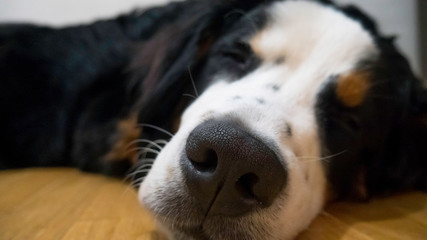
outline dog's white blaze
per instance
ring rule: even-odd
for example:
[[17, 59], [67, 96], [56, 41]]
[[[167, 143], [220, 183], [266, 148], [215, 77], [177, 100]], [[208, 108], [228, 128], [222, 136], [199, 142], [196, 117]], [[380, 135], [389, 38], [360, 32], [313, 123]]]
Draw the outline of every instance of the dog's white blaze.
[[[269, 222], [271, 233], [278, 239], [289, 239], [294, 237], [307, 226], [321, 210], [325, 202], [327, 182], [320, 158], [320, 143], [314, 109], [317, 92], [330, 75], [347, 73], [355, 68], [358, 62], [365, 58], [374, 56], [377, 52], [373, 41], [367, 32], [357, 23], [336, 10], [314, 2], [304, 1], [287, 1], [273, 4], [269, 11], [271, 19], [265, 28], [255, 35], [251, 44], [255, 51], [262, 59], [263, 63], [259, 68], [237, 81], [231, 82], [224, 76], [216, 76], [217, 82], [206, 90], [183, 114], [180, 129], [173, 139], [159, 156], [145, 181], [141, 186], [139, 194], [140, 201], [152, 209], [162, 206], [160, 192], [172, 194], [178, 189], [170, 189], [170, 183], [183, 181], [178, 167], [179, 155], [183, 150], [187, 136], [197, 125], [207, 119], [231, 116], [239, 119], [255, 134], [273, 140], [280, 149], [288, 169], [288, 182], [285, 190], [273, 205], [280, 206], [280, 213], [273, 213], [267, 209], [262, 213], [252, 216], [256, 219]], [[284, 136], [286, 122], [292, 126], [292, 137]], [[275, 64], [275, 60], [282, 57], [286, 60], [282, 63]], [[273, 221], [269, 214], [278, 215], [278, 221]], [[273, 91], [272, 84], [280, 87], [280, 91]], [[261, 104], [256, 99], [261, 99], [265, 102]], [[161, 189], [169, 189], [169, 191], [158, 191]]]

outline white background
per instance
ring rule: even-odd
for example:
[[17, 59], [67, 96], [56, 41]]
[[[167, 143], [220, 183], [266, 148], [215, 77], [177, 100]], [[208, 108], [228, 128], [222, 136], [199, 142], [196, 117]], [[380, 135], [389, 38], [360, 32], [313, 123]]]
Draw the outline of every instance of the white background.
[[[0, 22], [29, 22], [59, 26], [89, 22], [97, 19], [110, 17], [120, 13], [124, 13], [136, 8], [140, 8], [154, 4], [162, 4], [169, 0], [0, 0]], [[414, 69], [417, 73], [421, 73], [419, 43], [418, 43], [416, 0], [335, 0], [337, 3], [346, 4], [351, 2], [356, 3], [366, 12], [374, 16], [378, 21], [383, 33], [390, 34], [394, 34], [398, 36], [398, 43], [403, 52], [407, 55]]]

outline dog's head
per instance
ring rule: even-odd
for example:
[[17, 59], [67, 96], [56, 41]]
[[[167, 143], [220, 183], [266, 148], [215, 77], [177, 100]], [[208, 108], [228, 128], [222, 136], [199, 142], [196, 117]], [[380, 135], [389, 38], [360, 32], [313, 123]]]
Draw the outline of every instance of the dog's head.
[[[353, 7], [340, 8], [327, 1], [250, 1], [249, 6], [242, 1], [213, 4], [206, 13], [201, 14], [177, 32], [180, 49], [167, 57], [161, 72], [156, 75], [156, 79], [170, 79], [166, 88], [160, 83], [150, 103], [159, 104], [151, 107], [150, 119], [156, 119], [165, 127], [164, 117], [180, 111], [182, 104], [178, 104], [183, 88], [192, 89], [191, 80], [195, 83], [198, 96], [183, 112], [177, 132], [161, 151], [139, 190], [139, 199], [152, 213], [172, 239], [290, 239], [304, 229], [319, 212], [328, 200], [340, 198], [365, 198], [375, 194], [417, 187], [426, 189], [426, 163], [421, 160], [427, 156], [422, 141], [427, 135], [427, 95], [420, 82], [414, 77], [406, 60], [394, 47], [392, 39], [381, 36], [372, 21]], [[167, 110], [158, 110], [162, 97], [169, 104]]]

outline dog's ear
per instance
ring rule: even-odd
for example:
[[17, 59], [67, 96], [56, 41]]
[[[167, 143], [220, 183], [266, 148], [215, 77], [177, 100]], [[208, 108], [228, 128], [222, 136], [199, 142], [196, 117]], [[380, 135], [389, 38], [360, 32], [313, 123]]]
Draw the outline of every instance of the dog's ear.
[[[401, 125], [399, 125], [400, 129], [392, 129], [391, 131], [395, 133], [390, 139], [389, 144], [386, 149], [389, 151], [385, 159], [389, 162], [383, 170], [384, 173], [388, 174], [388, 180], [395, 189], [389, 189], [393, 191], [398, 190], [409, 190], [413, 189], [427, 192], [427, 150], [426, 146], [427, 140], [427, 91], [420, 80], [412, 76], [410, 82], [410, 90], [409, 103], [406, 117]], [[376, 178], [376, 183], [374, 186], [382, 182]]]
[[[139, 53], [133, 62], [131, 69], [133, 73], [133, 82], [137, 84], [132, 89], [137, 91], [137, 96], [142, 96], [137, 107], [139, 113], [139, 122], [158, 126], [170, 130], [174, 124], [170, 120], [176, 120], [192, 98], [183, 96], [190, 94], [197, 98], [197, 90], [199, 83], [198, 72], [205, 62], [206, 56], [211, 47], [220, 36], [249, 10], [266, 2], [261, 0], [255, 1], [234, 0], [236, 1], [190, 1], [175, 3], [166, 7], [165, 11], [169, 12], [169, 21], [162, 24], [163, 25], [152, 38], [145, 42], [137, 49]], [[149, 129], [145, 129], [144, 134], [148, 133]]]
[[[392, 192], [406, 190], [415, 189], [427, 191], [427, 95], [427, 91], [422, 81], [415, 76], [410, 67], [407, 61], [395, 48], [393, 43], [393, 38], [388, 38], [386, 41], [382, 50], [386, 53], [383, 57], [387, 63], [388, 74], [382, 76], [388, 78], [392, 84], [388, 88], [393, 90], [392, 98], [389, 102], [398, 114], [393, 115], [392, 119], [386, 120], [393, 123], [381, 148], [382, 154], [381, 160], [368, 163], [367, 188], [371, 194]], [[383, 107], [383, 109], [391, 108], [390, 106]]]
[[427, 91], [423, 82], [414, 78], [411, 88], [411, 105], [410, 114], [406, 125], [407, 129], [406, 134], [408, 158], [412, 164], [411, 168], [413, 183], [409, 182], [408, 184], [412, 184], [417, 189], [427, 192], [427, 142]]
[[328, 176], [337, 197], [363, 200], [375, 195], [389, 194], [398, 191], [404, 191], [416, 189], [427, 191], [427, 92], [420, 80], [415, 77], [408, 62], [395, 47], [392, 38], [380, 37], [376, 40], [381, 51], [379, 57], [372, 62], [363, 63], [363, 70], [367, 72], [369, 78], [372, 83], [364, 101], [362, 105], [352, 108], [343, 107], [336, 101], [334, 93], [336, 87], [332, 84], [327, 85], [325, 90], [321, 92], [321, 123], [327, 134], [323, 133], [326, 138], [328, 154], [337, 153], [335, 157], [328, 162]]

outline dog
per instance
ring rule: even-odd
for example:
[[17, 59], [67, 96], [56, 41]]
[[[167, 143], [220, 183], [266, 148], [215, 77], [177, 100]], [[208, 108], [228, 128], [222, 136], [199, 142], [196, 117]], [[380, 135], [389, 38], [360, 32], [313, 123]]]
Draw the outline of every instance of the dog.
[[383, 36], [371, 18], [353, 6], [339, 6], [328, 0], [234, 1], [201, 1], [187, 0], [88, 25], [58, 29], [28, 25], [2, 25], [0, 32], [0, 125], [2, 129], [0, 152], [0, 169], [33, 166], [74, 166], [84, 170], [118, 176], [128, 173], [137, 185], [139, 201], [150, 211], [169, 239], [292, 239], [305, 229], [327, 203], [338, 200], [365, 200], [375, 196], [414, 189], [427, 191], [427, 152], [424, 146], [427, 135], [427, 91], [413, 73], [406, 59], [395, 46], [393, 37]]

